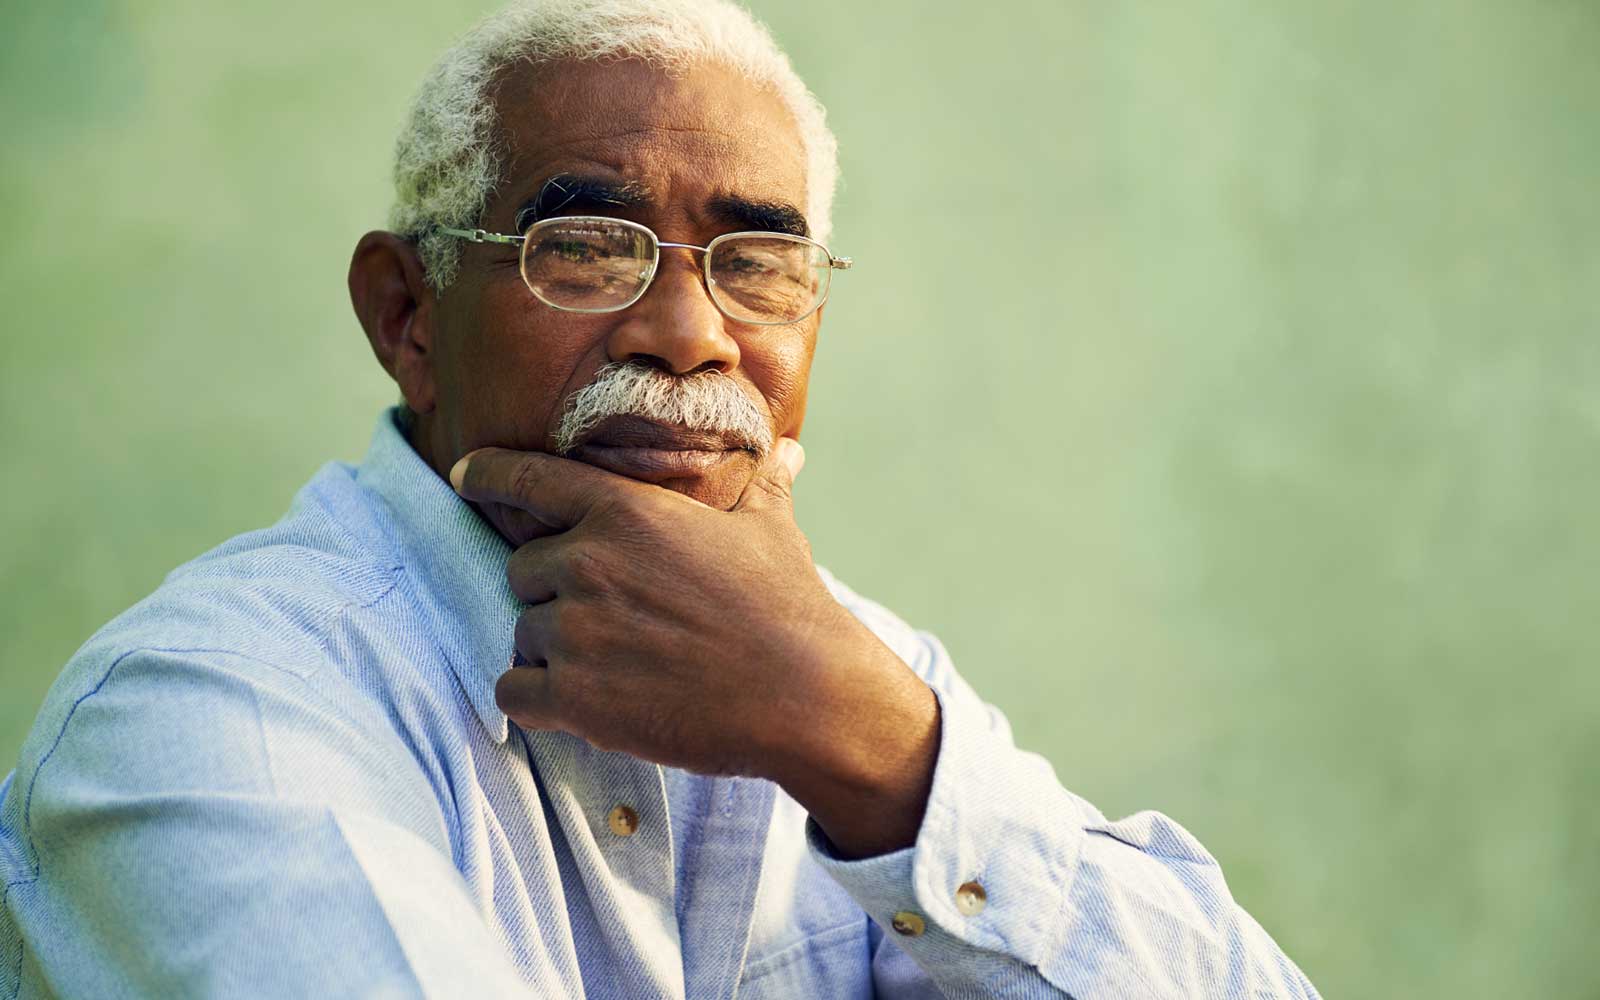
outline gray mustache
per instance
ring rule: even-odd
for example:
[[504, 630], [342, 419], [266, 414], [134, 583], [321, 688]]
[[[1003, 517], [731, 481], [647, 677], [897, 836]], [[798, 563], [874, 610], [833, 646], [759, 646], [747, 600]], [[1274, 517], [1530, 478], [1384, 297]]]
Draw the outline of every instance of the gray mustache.
[[715, 370], [680, 376], [671, 375], [642, 361], [608, 363], [598, 371], [594, 380], [567, 398], [557, 432], [556, 452], [565, 455], [575, 448], [587, 433], [604, 420], [616, 416], [635, 416], [692, 430], [717, 433], [765, 458], [773, 446], [772, 431], [763, 414], [733, 379]]

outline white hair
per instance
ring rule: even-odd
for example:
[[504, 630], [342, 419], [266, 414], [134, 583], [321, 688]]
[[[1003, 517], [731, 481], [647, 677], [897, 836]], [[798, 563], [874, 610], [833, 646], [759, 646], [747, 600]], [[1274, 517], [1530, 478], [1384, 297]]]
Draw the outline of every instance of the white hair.
[[729, 66], [781, 98], [797, 124], [807, 165], [807, 219], [814, 238], [825, 243], [831, 228], [830, 214], [838, 170], [836, 141], [826, 124], [823, 106], [803, 83], [769, 33], [748, 11], [729, 0], [517, 0], [480, 22], [447, 51], [424, 80], [397, 144], [394, 173], [397, 197], [390, 215], [389, 228], [416, 243], [429, 281], [441, 292], [454, 278], [459, 260], [459, 240], [438, 232], [438, 227], [475, 228], [499, 176], [501, 161], [496, 148], [492, 87], [511, 64], [632, 57], [675, 73], [699, 62]]
[[641, 361], [607, 363], [597, 373], [593, 380], [568, 398], [557, 431], [556, 453], [569, 454], [592, 429], [611, 416], [634, 415], [689, 429], [718, 432], [764, 459], [773, 445], [772, 432], [763, 414], [731, 378], [714, 369], [676, 377]]

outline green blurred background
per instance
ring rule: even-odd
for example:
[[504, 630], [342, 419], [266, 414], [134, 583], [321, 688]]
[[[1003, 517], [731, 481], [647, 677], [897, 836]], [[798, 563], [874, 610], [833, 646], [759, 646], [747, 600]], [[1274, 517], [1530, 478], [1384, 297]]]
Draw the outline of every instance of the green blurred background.
[[[1182, 821], [1221, 859], [1235, 893], [1330, 997], [1600, 995], [1590, 950], [1600, 927], [1600, 696], [1593, 512], [1600, 503], [1600, 198], [1600, 5], [1591, 0], [1105, 3], [992, 0], [979, 6], [763, 0], [755, 5], [830, 110], [845, 168], [832, 245], [860, 264], [836, 284], [815, 366], [799, 512], [823, 564], [945, 640], [974, 686], [1011, 715], [1020, 744], [1047, 753], [1065, 783], [1114, 815], [1155, 807]], [[321, 463], [360, 457], [378, 411], [395, 397], [352, 319], [342, 282], [353, 241], [386, 217], [391, 143], [412, 90], [443, 45], [490, 5], [482, 2], [22, 2], [0, 1], [0, 219], [0, 474], [0, 770], [8, 769], [46, 688], [76, 646], [185, 559], [276, 516]]]

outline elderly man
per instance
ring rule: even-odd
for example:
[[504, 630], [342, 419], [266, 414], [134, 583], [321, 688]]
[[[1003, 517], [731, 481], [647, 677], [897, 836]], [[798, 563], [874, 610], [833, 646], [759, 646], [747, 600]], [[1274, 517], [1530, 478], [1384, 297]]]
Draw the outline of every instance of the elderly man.
[[1186, 831], [1154, 812], [1113, 822], [1061, 786], [1044, 759], [1013, 747], [1005, 720], [957, 675], [940, 644], [816, 569], [790, 507], [812, 355], [831, 276], [849, 263], [825, 248], [836, 165], [821, 110], [760, 26], [723, 0], [529, 0], [489, 19], [449, 52], [425, 84], [399, 146], [394, 230], [361, 238], [348, 277], [356, 315], [405, 403], [382, 417], [363, 463], [325, 467], [276, 526], [239, 537], [187, 566], [83, 646], [52, 691], [3, 795], [0, 996], [370, 995], [720, 998], [1313, 996], [1312, 986], [1231, 897], [1214, 861]]

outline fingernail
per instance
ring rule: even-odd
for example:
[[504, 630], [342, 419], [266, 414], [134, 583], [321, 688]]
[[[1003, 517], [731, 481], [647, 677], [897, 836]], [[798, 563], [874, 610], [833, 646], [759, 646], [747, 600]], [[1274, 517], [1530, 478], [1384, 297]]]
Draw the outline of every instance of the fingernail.
[[449, 475], [449, 480], [453, 488], [459, 493], [462, 487], [467, 466], [469, 462], [469, 456], [464, 456], [457, 461], [451, 469]]
[[805, 453], [803, 448], [797, 440], [789, 438], [782, 438], [779, 445], [785, 449], [782, 459], [788, 467], [793, 478], [798, 476], [805, 463]]

